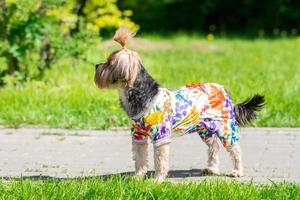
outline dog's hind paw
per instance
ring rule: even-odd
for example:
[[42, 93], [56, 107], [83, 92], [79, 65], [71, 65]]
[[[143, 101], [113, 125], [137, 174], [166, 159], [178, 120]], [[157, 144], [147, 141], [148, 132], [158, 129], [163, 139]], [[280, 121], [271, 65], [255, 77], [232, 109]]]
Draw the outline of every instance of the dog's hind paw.
[[243, 175], [243, 171], [241, 170], [235, 170], [237, 169], [233, 170], [232, 171], [229, 176], [232, 177], [242, 177]]

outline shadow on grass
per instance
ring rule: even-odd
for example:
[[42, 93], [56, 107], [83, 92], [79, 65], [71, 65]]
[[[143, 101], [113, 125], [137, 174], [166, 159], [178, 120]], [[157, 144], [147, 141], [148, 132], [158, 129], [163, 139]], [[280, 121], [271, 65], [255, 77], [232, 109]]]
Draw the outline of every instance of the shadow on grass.
[[[128, 177], [134, 176], [134, 172], [121, 172], [123, 173], [118, 173], [102, 175], [89, 176], [85, 176], [69, 178], [63, 178], [48, 176], [39, 175], [35, 176], [31, 176], [13, 177], [8, 177], [6, 176], [0, 177], [0, 180], [50, 180], [67, 180], [82, 179], [99, 178], [103, 180], [106, 180], [111, 178], [115, 176]], [[201, 169], [193, 169], [189, 170], [173, 170], [169, 171], [168, 176], [168, 178], [181, 178], [196, 177], [207, 176], [207, 174]], [[154, 171], [148, 171], [146, 177], [147, 178], [153, 178], [154, 176]], [[219, 176], [223, 176], [221, 175], [216, 175]]]

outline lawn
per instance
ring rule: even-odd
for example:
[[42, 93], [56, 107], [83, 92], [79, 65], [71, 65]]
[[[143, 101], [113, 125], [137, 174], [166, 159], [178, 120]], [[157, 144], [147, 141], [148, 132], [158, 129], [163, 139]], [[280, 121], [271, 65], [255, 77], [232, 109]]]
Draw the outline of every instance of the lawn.
[[[294, 38], [273, 40], [265, 39], [254, 40], [221, 38], [210, 41], [203, 37], [182, 35], [167, 38], [150, 36], [139, 38], [132, 42], [132, 49], [138, 51], [146, 68], [164, 87], [175, 88], [188, 83], [204, 82], [217, 82], [226, 86], [231, 92], [235, 102], [239, 102], [256, 93], [264, 94], [266, 98], [266, 106], [252, 126], [277, 127], [300, 127], [300, 100], [299, 96], [300, 82], [300, 41]], [[22, 85], [9, 85], [0, 89], [0, 124], [6, 126], [41, 126], [75, 128], [88, 128], [103, 129], [120, 126], [126, 126], [130, 124], [125, 114], [118, 106], [118, 96], [116, 91], [98, 90], [93, 82], [95, 64], [104, 61], [108, 54], [119, 47], [112, 42], [104, 41], [86, 51], [86, 60], [82, 61], [67, 57], [58, 61], [46, 74], [42, 80], [28, 82]]]
[[292, 183], [279, 183], [275, 184], [256, 185], [252, 183], [245, 183], [217, 181], [203, 181], [199, 183], [192, 182], [186, 183], [176, 183], [166, 182], [161, 184], [157, 184], [151, 180], [135, 180], [129, 177], [114, 177], [107, 180], [103, 180], [95, 178], [88, 179], [62, 180], [46, 180], [32, 181], [28, 180], [16, 181], [0, 181], [0, 199], [207, 199], [211, 200], [218, 199], [229, 199], [233, 200], [248, 199], [300, 199], [300, 186]]

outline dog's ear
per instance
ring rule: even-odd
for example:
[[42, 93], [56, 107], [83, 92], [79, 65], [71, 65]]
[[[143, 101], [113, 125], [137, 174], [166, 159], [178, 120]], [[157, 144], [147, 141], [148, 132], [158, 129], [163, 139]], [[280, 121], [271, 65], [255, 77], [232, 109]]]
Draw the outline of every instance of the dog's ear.
[[132, 87], [136, 79], [139, 70], [140, 62], [140, 58], [137, 53], [126, 48], [126, 45], [129, 39], [133, 37], [135, 33], [130, 32], [128, 28], [123, 27], [117, 30], [113, 39], [119, 43], [123, 48], [122, 50], [114, 52], [108, 57], [107, 62], [102, 65], [101, 67], [97, 67], [95, 77], [95, 82], [99, 88], [106, 88], [112, 85], [117, 85], [121, 83], [123, 87], [124, 86]]
[[119, 72], [120, 76], [120, 79], [123, 79], [127, 86], [131, 87], [133, 84], [137, 76], [140, 63], [140, 59], [139, 55], [135, 52], [128, 49], [126, 47], [128, 40], [134, 37], [136, 33], [131, 32], [128, 28], [124, 27], [120, 27], [116, 32], [113, 38], [114, 40], [120, 44], [123, 48], [123, 50], [119, 51], [116, 55], [117, 65], [116, 63], [116, 68]]
[[130, 75], [128, 80], [127, 81], [127, 86], [132, 87], [136, 79], [138, 73], [139, 67], [139, 61], [137, 60], [133, 60], [135, 61], [132, 61], [130, 68], [130, 72], [129, 76]]
[[139, 57], [135, 52], [127, 50], [122, 50], [117, 57], [115, 63], [113, 63], [114, 67], [113, 74], [115, 74], [116, 77], [114, 78], [117, 78], [125, 83], [125, 85], [130, 87], [134, 85], [133, 84], [137, 76], [139, 68], [140, 61]]

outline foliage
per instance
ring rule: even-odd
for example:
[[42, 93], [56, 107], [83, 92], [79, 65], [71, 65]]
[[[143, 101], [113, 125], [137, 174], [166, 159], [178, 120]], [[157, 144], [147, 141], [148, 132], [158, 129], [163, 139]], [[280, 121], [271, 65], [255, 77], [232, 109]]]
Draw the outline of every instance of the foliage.
[[128, 10], [120, 11], [116, 4], [117, 0], [101, 0], [103, 1], [95, 0], [90, 0], [84, 10], [86, 17], [87, 28], [94, 31], [98, 31], [105, 28], [111, 27], [116, 28], [122, 26], [126, 26], [132, 29], [132, 31], [137, 31], [139, 28], [139, 26], [132, 22], [129, 18], [133, 14], [131, 10]]
[[[163, 87], [178, 88], [184, 84], [200, 82], [217, 82], [227, 87], [236, 103], [241, 102], [251, 95], [258, 93], [266, 95], [266, 105], [256, 120], [251, 126], [280, 127], [300, 127], [300, 100], [299, 96], [300, 78], [300, 44], [300, 38], [273, 40], [262, 39], [256, 40], [230, 39], [214, 37], [202, 37], [187, 35], [179, 35], [166, 39], [151, 34], [148, 39], [135, 39], [129, 47], [139, 53], [145, 66], [150, 73]], [[95, 63], [103, 62], [111, 51], [120, 48], [113, 42], [104, 41], [97, 45], [91, 45], [84, 53], [85, 60], [77, 60], [71, 56], [59, 59], [40, 81], [31, 81], [20, 86], [8, 85], [0, 90], [0, 124], [6, 126], [26, 126], [30, 125], [56, 127], [106, 129], [112, 127], [131, 125], [129, 119], [119, 107], [117, 91], [98, 90], [93, 82]]]
[[[2, 42], [0, 56], [6, 59], [4, 63], [1, 63], [8, 65], [5, 67], [1, 65], [1, 71], [2, 77], [7, 74], [11, 75], [14, 74], [17, 79], [23, 79], [31, 74], [35, 73], [36, 68], [28, 67], [37, 60], [37, 55], [39, 54], [39, 50], [42, 46], [42, 41], [44, 33], [45, 28], [46, 20], [42, 14], [44, 8], [40, 1], [34, 0], [29, 2], [22, 0], [19, 1], [1, 1], [0, 21], [1, 27], [1, 33], [0, 37]], [[30, 55], [29, 52], [33, 52]]]
[[210, 179], [202, 176], [200, 182], [180, 182], [178, 183], [166, 182], [158, 184], [152, 180], [140, 180], [129, 177], [114, 176], [106, 180], [98, 178], [79, 178], [71, 180], [60, 180], [56, 179], [32, 181], [28, 180], [18, 180], [0, 181], [0, 198], [3, 199], [114, 199], [184, 199], [207, 199], [211, 200], [222, 199], [240, 200], [241, 199], [253, 199], [257, 200], [262, 199], [300, 199], [300, 188], [299, 184], [283, 182], [277, 183], [260, 184], [248, 183], [240, 183], [236, 181], [225, 181], [220, 178]]
[[142, 28], [145, 31], [163, 31], [168, 32], [176, 30], [198, 31], [203, 32], [234, 33], [241, 35], [247, 35], [254, 36], [266, 34], [278, 36], [295, 35], [300, 32], [300, 1], [294, 0], [274, 0], [270, 2], [269, 0], [204, 0], [199, 1], [191, 0], [144, 0], [142, 4], [137, 0], [124, 0], [117, 3], [122, 8], [127, 8], [132, 9], [134, 13], [133, 18]]
[[[72, 29], [74, 29], [78, 20], [80, 21], [79, 24], [83, 30], [87, 29], [88, 30], [97, 33], [103, 29], [106, 29], [111, 27], [116, 28], [122, 26], [126, 26], [135, 31], [139, 29], [138, 25], [131, 21], [129, 18], [132, 14], [131, 10], [120, 11], [116, 4], [116, 0], [72, 0], [63, 3], [62, 5], [56, 8], [50, 9], [46, 12], [50, 16], [54, 16], [62, 22], [62, 32], [68, 32]], [[81, 13], [74, 12], [74, 9], [79, 6], [81, 6]]]
[[102, 0], [98, 1], [90, 0], [73, 0], [69, 1], [59, 0], [34, 0], [30, 1], [22, 0], [0, 0], [0, 86], [7, 82], [14, 83], [42, 77], [46, 70], [50, 68], [55, 61], [63, 56], [68, 55], [81, 59], [86, 59], [81, 56], [91, 43], [96, 40], [90, 39], [99, 37], [99, 32], [103, 29], [125, 25], [135, 30], [139, 27], [128, 18], [132, 13], [130, 10], [120, 11], [116, 5], [115, 0]]

